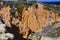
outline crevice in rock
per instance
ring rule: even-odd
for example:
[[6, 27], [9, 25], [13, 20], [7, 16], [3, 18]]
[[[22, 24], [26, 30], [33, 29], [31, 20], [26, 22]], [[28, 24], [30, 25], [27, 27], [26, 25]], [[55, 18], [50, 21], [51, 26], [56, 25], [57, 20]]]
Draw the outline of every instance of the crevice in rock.
[[7, 30], [5, 31], [13, 34], [14, 34], [14, 39], [12, 40], [27, 40], [25, 39], [24, 39], [22, 34], [19, 33], [19, 29], [14, 25], [10, 24], [13, 26], [11, 28], [7, 27], [6, 28]]
[[35, 8], [38, 9], [38, 4], [37, 5], [36, 3]]
[[0, 18], [0, 19], [3, 24], [5, 24], [4, 20], [3, 22], [1, 15]]

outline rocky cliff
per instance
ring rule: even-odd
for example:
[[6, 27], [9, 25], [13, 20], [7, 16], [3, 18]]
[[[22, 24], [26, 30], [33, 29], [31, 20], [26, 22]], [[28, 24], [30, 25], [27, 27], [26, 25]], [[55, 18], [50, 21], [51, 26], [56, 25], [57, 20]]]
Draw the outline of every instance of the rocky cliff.
[[[11, 7], [9, 5], [1, 8], [0, 11], [0, 15], [1, 21], [5, 24], [7, 24], [5, 25], [9, 28], [7, 29], [11, 28], [10, 29], [9, 31], [11, 31], [15, 33], [17, 34], [15, 35], [22, 34], [24, 38], [26, 38], [32, 33], [41, 32], [43, 30], [41, 29], [47, 26], [47, 25], [51, 25], [53, 23], [57, 21], [60, 21], [60, 16], [58, 15], [59, 14], [50, 10], [45, 9], [44, 6], [44, 5], [37, 3], [37, 4], [27, 8], [27, 11], [25, 7], [22, 11], [22, 17], [21, 15], [22, 19], [20, 17], [20, 13], [19, 16], [17, 18], [12, 16], [11, 11]], [[15, 13], [15, 15], [16, 15], [16, 14]], [[16, 30], [16, 28], [17, 28], [17, 29]], [[19, 36], [18, 35], [18, 37], [19, 37]], [[17, 38], [17, 40], [18, 40], [18, 39]]]

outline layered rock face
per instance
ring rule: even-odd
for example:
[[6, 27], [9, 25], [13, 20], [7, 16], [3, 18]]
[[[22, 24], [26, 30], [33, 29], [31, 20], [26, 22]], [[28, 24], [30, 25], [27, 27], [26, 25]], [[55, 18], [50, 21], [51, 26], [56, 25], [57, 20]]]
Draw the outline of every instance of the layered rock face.
[[11, 27], [10, 22], [9, 22], [11, 17], [10, 12], [10, 8], [11, 10], [10, 6], [7, 6], [0, 9], [0, 16], [1, 18], [7, 26]]
[[[20, 18], [16, 18], [12, 16], [10, 11], [11, 9], [10, 6], [7, 6], [0, 9], [0, 16], [4, 23], [6, 24], [7, 27], [13, 27], [12, 25], [15, 25], [19, 29], [19, 33], [24, 35], [23, 36], [24, 38], [27, 38], [30, 33], [32, 33], [32, 32], [41, 32], [42, 31], [42, 28], [46, 27], [48, 25], [52, 24], [53, 22], [60, 21], [60, 16], [58, 15], [58, 13], [56, 13], [50, 10], [44, 9], [44, 6], [42, 4], [38, 4], [30, 7], [28, 7], [28, 10], [26, 10], [26, 8], [25, 8], [22, 10], [22, 18], [20, 22]], [[16, 33], [18, 33], [15, 31]], [[13, 24], [11, 25], [11, 24]], [[20, 17], [20, 16], [19, 17]], [[14, 29], [14, 28], [13, 28]]]
[[[29, 7], [27, 11], [23, 10], [22, 15], [22, 19], [23, 25], [26, 25], [23, 27], [28, 28], [33, 32], [41, 32], [42, 30], [42, 28], [46, 27], [48, 25], [52, 24], [54, 22], [59, 21], [59, 18], [58, 13], [56, 13], [52, 11], [44, 9], [44, 6], [40, 4], [38, 4], [38, 8], [35, 7], [37, 6], [33, 6]], [[25, 30], [26, 30], [26, 29], [25, 28]]]

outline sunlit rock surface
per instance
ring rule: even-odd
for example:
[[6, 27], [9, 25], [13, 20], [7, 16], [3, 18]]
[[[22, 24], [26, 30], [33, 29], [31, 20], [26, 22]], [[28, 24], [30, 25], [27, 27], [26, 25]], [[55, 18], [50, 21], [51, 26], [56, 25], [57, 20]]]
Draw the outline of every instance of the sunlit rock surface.
[[[22, 12], [22, 21], [25, 28], [28, 28], [33, 32], [41, 32], [42, 30], [42, 28], [46, 27], [48, 25], [52, 24], [54, 22], [58, 21], [58, 18], [60, 21], [59, 17], [60, 18], [58, 15], [59, 14], [52, 11], [44, 9], [44, 6], [40, 4], [38, 4], [38, 8], [35, 7], [37, 6], [33, 6], [29, 7], [27, 11], [25, 11], [25, 8]], [[27, 29], [25, 29], [25, 30], [26, 30]]]
[[10, 17], [11, 19], [10, 10], [11, 10], [10, 6], [6, 6], [0, 9], [0, 17], [8, 27], [11, 27], [10, 20], [11, 20]]
[[[27, 11], [25, 7], [22, 11], [22, 17], [21, 21], [19, 17], [21, 16], [18, 16], [18, 18], [13, 17], [10, 11], [11, 9], [10, 5], [4, 7], [0, 9], [0, 15], [1, 19], [7, 27], [12, 28], [9, 30], [14, 30], [11, 32], [17, 33], [14, 35], [23, 34], [24, 39], [25, 38], [29, 38], [28, 37], [33, 31], [35, 33], [40, 32], [44, 29], [41, 28], [47, 27], [47, 26], [52, 24], [53, 23], [57, 21], [60, 21], [60, 15], [59, 17], [58, 13], [56, 13], [50, 10], [44, 9], [44, 5], [37, 3], [37, 5], [33, 5], [33, 6], [26, 8], [28, 9]], [[51, 26], [50, 25], [50, 27], [51, 27]], [[15, 31], [15, 29], [16, 29], [16, 30]], [[18, 37], [19, 37], [19, 36], [18, 35]]]

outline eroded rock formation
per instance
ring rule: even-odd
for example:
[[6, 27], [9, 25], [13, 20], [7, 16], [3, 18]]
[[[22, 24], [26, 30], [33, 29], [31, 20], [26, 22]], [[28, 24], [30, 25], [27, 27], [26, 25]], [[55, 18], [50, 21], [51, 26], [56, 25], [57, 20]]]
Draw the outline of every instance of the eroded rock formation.
[[[38, 6], [37, 10], [35, 6], [33, 6], [29, 7], [27, 11], [25, 11], [25, 8], [22, 12], [22, 22], [25, 28], [28, 28], [33, 32], [41, 32], [43, 27], [47, 27], [45, 26], [52, 24], [54, 22], [59, 21], [60, 16], [59, 18], [58, 13], [56, 13], [52, 11], [44, 9], [44, 6], [40, 4], [38, 4]], [[26, 30], [27, 29], [25, 29], [25, 30]]]
[[[52, 24], [53, 22], [60, 21], [60, 15], [59, 17], [58, 13], [56, 13], [50, 10], [44, 9], [44, 6], [42, 4], [39, 4], [32, 6], [28, 8], [28, 9], [27, 11], [25, 7], [22, 11], [22, 18], [21, 22], [19, 18], [16, 18], [11, 15], [10, 9], [11, 10], [10, 6], [6, 6], [0, 9], [0, 16], [3, 21], [6, 25], [8, 27], [12, 27], [12, 25], [14, 25], [19, 29], [19, 33], [24, 35], [22, 36], [25, 38], [27, 38], [30, 33], [33, 32], [41, 32], [43, 27], [47, 27], [45, 26]], [[20, 16], [19, 15], [19, 17], [20, 17]], [[16, 31], [16, 33], [17, 33], [17, 32]]]

